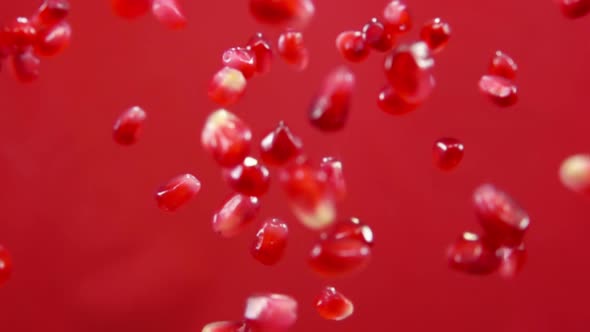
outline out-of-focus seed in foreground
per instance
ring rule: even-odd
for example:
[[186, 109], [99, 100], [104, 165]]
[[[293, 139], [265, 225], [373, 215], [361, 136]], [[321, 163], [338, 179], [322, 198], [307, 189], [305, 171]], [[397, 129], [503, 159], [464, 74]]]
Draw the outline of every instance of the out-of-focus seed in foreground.
[[6, 249], [2, 246], [0, 244], [0, 287], [2, 286], [11, 278], [12, 274], [12, 260], [10, 255]]
[[309, 118], [312, 125], [321, 130], [327, 132], [331, 132], [339, 130], [343, 128], [347, 122], [351, 106], [352, 95], [355, 89], [356, 81], [354, 73], [349, 69], [345, 67], [339, 67], [327, 75], [318, 93], [312, 101], [309, 111]]
[[562, 183], [566, 188], [577, 193], [590, 194], [590, 154], [576, 154], [567, 158], [563, 161], [559, 170], [559, 176]]
[[315, 10], [315, 6], [312, 0], [250, 0], [249, 5], [250, 11], [254, 18], [261, 23], [271, 25], [283, 27], [289, 26], [293, 27], [302, 28], [306, 26], [314, 16]]
[[229, 106], [235, 104], [245, 93], [247, 85], [247, 81], [245, 76], [240, 70], [229, 67], [224, 67], [214, 75], [210, 83], [208, 93], [209, 98], [214, 102], [222, 106]]
[[294, 325], [297, 319], [297, 315], [298, 306], [297, 301], [293, 298], [289, 296], [280, 294], [260, 294], [251, 296], [247, 300], [244, 316], [248, 325], [255, 332], [279, 332], [286, 331]]
[[221, 321], [219, 322], [215, 322], [207, 324], [203, 327], [202, 332], [250, 332], [249, 327], [244, 322], [230, 321]]

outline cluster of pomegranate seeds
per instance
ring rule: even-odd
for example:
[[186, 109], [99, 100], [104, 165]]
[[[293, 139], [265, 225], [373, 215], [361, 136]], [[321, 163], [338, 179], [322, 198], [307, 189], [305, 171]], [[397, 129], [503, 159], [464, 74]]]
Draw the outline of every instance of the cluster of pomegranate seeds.
[[270, 180], [270, 173], [268, 169], [256, 159], [251, 157], [246, 157], [242, 163], [232, 168], [225, 171], [225, 177], [228, 184], [235, 191], [247, 195], [259, 197], [265, 194], [269, 188]]
[[289, 64], [295, 69], [299, 71], [305, 70], [309, 63], [309, 52], [304, 42], [303, 33], [298, 31], [285, 31], [279, 36], [277, 46], [278, 53], [285, 63]]
[[355, 85], [355, 77], [352, 71], [345, 67], [340, 67], [328, 74], [323, 83], [318, 93], [313, 100], [309, 110], [309, 118], [312, 125], [321, 130], [327, 132], [336, 131], [342, 129], [347, 121], [351, 105], [351, 100]]
[[251, 253], [254, 258], [265, 265], [274, 265], [279, 262], [283, 255], [287, 245], [288, 231], [288, 227], [286, 223], [278, 219], [270, 219], [263, 223], [263, 225], [256, 234], [256, 238], [251, 249]]
[[154, 17], [162, 24], [171, 29], [181, 29], [185, 27], [187, 23], [187, 21], [177, 0], [111, 0], [111, 6], [113, 11], [116, 15], [126, 19], [135, 19], [145, 15], [151, 11]]
[[502, 107], [508, 107], [514, 105], [518, 100], [518, 90], [514, 81], [517, 71], [517, 65], [511, 57], [501, 51], [496, 51], [490, 63], [488, 70], [488, 75], [483, 75], [479, 82], [479, 90], [485, 95], [495, 104]]
[[203, 327], [202, 332], [251, 332], [245, 322], [221, 321], [223, 322], [215, 322], [207, 324]]
[[435, 165], [442, 170], [451, 170], [457, 167], [463, 158], [464, 152], [464, 145], [458, 140], [454, 138], [441, 138], [434, 143], [433, 150], [433, 157]]
[[566, 158], [562, 163], [559, 172], [559, 176], [562, 183], [566, 188], [575, 192], [586, 194], [590, 193], [590, 155], [586, 154], [577, 154]]
[[254, 18], [261, 23], [276, 26], [294, 26], [302, 28], [306, 26], [315, 14], [315, 6], [312, 0], [250, 0], [249, 5], [250, 11]]
[[235, 115], [224, 109], [221, 109], [214, 112], [207, 118], [201, 137], [201, 143], [204, 148], [217, 162], [221, 167], [232, 167], [241, 163], [249, 154], [252, 137], [252, 133], [248, 125]]
[[557, 0], [560, 6], [562, 12], [567, 18], [573, 19], [580, 18], [587, 15], [590, 11], [590, 0]]
[[420, 32], [420, 36], [421, 40], [425, 42], [433, 53], [437, 53], [443, 50], [446, 45], [447, 45], [451, 35], [451, 29], [449, 24], [439, 18], [435, 18], [425, 24]]
[[240, 194], [235, 194], [226, 201], [223, 205], [214, 215], [212, 221], [212, 227], [214, 232], [225, 238], [230, 238], [235, 236], [242, 232], [245, 227], [252, 223], [258, 214], [261, 206], [259, 199], [253, 196], [248, 196]]
[[283, 166], [301, 155], [303, 148], [303, 144], [300, 138], [292, 134], [291, 130], [289, 128], [285, 123], [281, 121], [276, 128], [265, 136], [260, 143], [260, 152], [262, 160], [269, 165], [279, 166]]
[[198, 194], [201, 189], [201, 183], [196, 177], [190, 174], [182, 174], [172, 179], [158, 189], [155, 195], [157, 203], [162, 210], [172, 212], [183, 206], [191, 199]]
[[126, 110], [118, 117], [113, 128], [113, 138], [118, 144], [125, 145], [131, 145], [136, 143], [140, 135], [143, 124], [145, 121], [147, 116], [145, 111], [140, 106], [135, 106]]
[[4, 285], [10, 278], [12, 274], [12, 261], [11, 257], [8, 252], [4, 247], [0, 246], [0, 286]]
[[354, 313], [354, 305], [349, 299], [339, 292], [333, 287], [325, 287], [315, 301], [315, 306], [317, 311], [322, 318], [329, 320], [334, 320], [338, 321], [346, 319]]
[[261, 294], [252, 296], [247, 299], [244, 316], [249, 327], [255, 332], [275, 332], [286, 331], [294, 325], [297, 319], [297, 313], [298, 305], [296, 300], [290, 296], [279, 294]]

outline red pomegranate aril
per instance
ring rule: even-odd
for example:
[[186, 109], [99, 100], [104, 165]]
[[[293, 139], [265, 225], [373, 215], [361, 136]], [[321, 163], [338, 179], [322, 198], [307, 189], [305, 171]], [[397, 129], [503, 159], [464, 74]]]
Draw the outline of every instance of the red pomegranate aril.
[[50, 57], [61, 53], [70, 43], [72, 31], [68, 22], [63, 21], [47, 29], [40, 30], [38, 34], [37, 40], [34, 45], [34, 50], [37, 55]]
[[315, 304], [316, 310], [323, 319], [339, 321], [347, 318], [353, 314], [354, 310], [354, 305], [349, 299], [339, 292], [333, 287], [326, 287], [316, 299]]
[[257, 69], [254, 55], [248, 50], [240, 47], [236, 47], [228, 50], [223, 53], [222, 57], [222, 61], [224, 66], [236, 69], [240, 71], [244, 76], [247, 80], [253, 76]]
[[381, 52], [385, 52], [391, 50], [394, 44], [395, 38], [392, 34], [387, 32], [384, 27], [383, 23], [376, 18], [372, 18], [368, 23], [363, 26], [362, 32], [362, 36], [366, 43], [371, 47], [376, 50]]
[[212, 225], [214, 232], [225, 238], [230, 238], [236, 236], [255, 219], [259, 212], [260, 208], [260, 203], [257, 197], [239, 194], [235, 194], [227, 200], [224, 204], [215, 214], [212, 221]]
[[507, 107], [514, 105], [518, 101], [517, 86], [511, 81], [502, 77], [493, 75], [483, 75], [479, 82], [479, 90], [498, 106]]
[[262, 160], [269, 165], [282, 166], [293, 160], [301, 154], [303, 149], [303, 144], [300, 138], [293, 135], [291, 131], [285, 123], [281, 121], [275, 129], [269, 133], [261, 140], [260, 147]]
[[251, 253], [254, 258], [261, 263], [269, 266], [277, 264], [282, 258], [287, 245], [288, 233], [288, 227], [286, 223], [278, 219], [271, 219], [266, 221], [256, 234], [256, 239], [253, 244], [251, 249]]
[[225, 176], [226, 180], [232, 189], [237, 192], [246, 195], [259, 197], [265, 194], [268, 190], [270, 182], [270, 173], [268, 169], [254, 158], [250, 157], [246, 157], [242, 163], [232, 168], [225, 171]]
[[383, 112], [394, 115], [403, 115], [411, 112], [415, 110], [419, 105], [409, 103], [402, 99], [388, 83], [381, 90], [378, 96], [377, 103], [378, 106]]
[[347, 190], [345, 178], [344, 178], [342, 162], [334, 157], [323, 157], [320, 165], [320, 169], [324, 171], [326, 174], [329, 187], [333, 194], [336, 199], [341, 200], [345, 198], [347, 194]]
[[296, 69], [300, 71], [307, 68], [309, 61], [309, 53], [304, 43], [303, 34], [297, 31], [288, 31], [280, 34], [278, 41], [278, 54], [287, 64], [291, 65]]
[[352, 238], [344, 238], [342, 239], [326, 239], [319, 242], [312, 248], [308, 262], [313, 271], [325, 277], [334, 277], [347, 275], [358, 271], [366, 267], [371, 257], [371, 247], [363, 241]]
[[39, 58], [33, 53], [32, 48], [23, 52], [19, 52], [11, 56], [13, 74], [20, 82], [25, 83], [29, 83], [35, 81], [39, 77], [40, 71], [40, 66], [41, 62]]
[[330, 73], [325, 79], [321, 88], [310, 106], [309, 117], [311, 124], [320, 130], [328, 132], [340, 130], [344, 127], [347, 121], [351, 103], [352, 94], [355, 87], [355, 77], [352, 71], [345, 67], [340, 67]]
[[297, 313], [298, 305], [296, 300], [290, 296], [279, 294], [261, 294], [250, 296], [247, 300], [244, 316], [248, 325], [255, 332], [277, 332], [286, 331], [294, 325], [297, 319]]
[[370, 50], [368, 45], [363, 37], [363, 34], [359, 31], [346, 31], [339, 34], [336, 39], [336, 47], [342, 56], [347, 60], [351, 62], [360, 62], [366, 59], [369, 55]]
[[252, 133], [248, 125], [235, 115], [224, 109], [220, 109], [212, 113], [207, 119], [201, 137], [201, 143], [205, 150], [223, 167], [232, 167], [238, 165], [249, 155]]
[[464, 152], [464, 145], [458, 140], [454, 138], [446, 137], [447, 138], [442, 138], [436, 141], [433, 147], [433, 155], [434, 163], [439, 169], [447, 171], [456, 168], [459, 164], [463, 158]]
[[182, 174], [172, 179], [158, 189], [155, 196], [159, 208], [168, 212], [173, 212], [183, 206], [200, 192], [201, 188], [201, 183], [196, 177], [190, 174]]
[[361, 241], [367, 245], [371, 247], [374, 245], [374, 237], [372, 229], [367, 225], [363, 224], [359, 219], [353, 217], [336, 222], [332, 228], [326, 232], [323, 232], [320, 236], [321, 240], [331, 240], [352, 239]]
[[449, 24], [439, 18], [435, 18], [424, 25], [421, 30], [420, 35], [421, 40], [425, 42], [433, 53], [437, 53], [443, 50], [446, 46], [451, 36], [451, 29]]
[[402, 99], [411, 104], [421, 104], [429, 97], [433, 90], [435, 85], [435, 81], [432, 72], [434, 65], [434, 60], [431, 56], [428, 46], [423, 42], [417, 42], [409, 45], [402, 45], [388, 55], [385, 60], [385, 72], [391, 86]]
[[491, 243], [497, 246], [502, 245], [512, 247], [520, 245], [527, 230], [530, 224], [530, 220], [528, 215], [509, 195], [490, 184], [484, 184], [477, 188], [473, 195], [473, 202], [476, 214], [485, 232], [486, 239]]
[[515, 248], [510, 248], [504, 247], [500, 248], [496, 251], [496, 255], [500, 258], [500, 264], [498, 268], [498, 272], [500, 276], [507, 279], [511, 279], [515, 277], [522, 269], [526, 263], [528, 255], [524, 244], [522, 244]]
[[261, 23], [265, 24], [281, 26], [292, 26], [303, 27], [309, 23], [315, 12], [315, 7], [312, 0], [249, 0], [250, 13]]
[[122, 145], [131, 145], [137, 142], [141, 132], [143, 124], [145, 121], [147, 116], [145, 111], [140, 106], [135, 106], [128, 109], [119, 116], [113, 128], [113, 137], [116, 142]]
[[0, 246], [0, 287], [4, 285], [10, 278], [12, 274], [12, 261], [11, 257], [8, 252], [4, 247]]
[[480, 275], [490, 274], [496, 271], [500, 263], [500, 259], [496, 255], [494, 248], [492, 247], [478, 235], [474, 233], [465, 232], [457, 241], [448, 248], [447, 255], [449, 265], [452, 269], [469, 274]]
[[246, 49], [254, 56], [255, 68], [257, 73], [262, 74], [269, 72], [270, 70], [273, 58], [273, 53], [272, 48], [270, 44], [264, 37], [262, 33], [257, 33], [250, 39], [247, 45]]
[[246, 324], [246, 323], [242, 322], [224, 321], [219, 322], [215, 322], [207, 324], [203, 327], [202, 332], [249, 332], [250, 330]]
[[388, 3], [385, 8], [383, 14], [383, 22], [387, 31], [395, 35], [409, 31], [412, 27], [412, 19], [409, 12], [406, 4], [402, 1], [397, 0], [393, 0]]
[[576, 154], [565, 159], [562, 163], [559, 172], [559, 176], [562, 184], [568, 189], [575, 192], [586, 194], [590, 194], [590, 155], [586, 154]]
[[144, 15], [148, 13], [152, 7], [153, 0], [111, 0], [111, 6], [114, 13], [118, 16], [128, 19], [134, 19]]
[[5, 45], [10, 49], [18, 51], [22, 51], [35, 43], [37, 36], [37, 29], [26, 17], [18, 17], [8, 24], [4, 26], [0, 32], [0, 44]]
[[590, 0], [557, 0], [560, 6], [562, 12], [567, 18], [574, 19], [583, 17], [590, 13]]
[[38, 10], [37, 14], [35, 15], [34, 22], [41, 26], [52, 26], [63, 21], [68, 15], [70, 10], [70, 4], [68, 0], [45, 0]]
[[516, 62], [507, 54], [501, 51], [496, 51], [490, 63], [488, 71], [489, 74], [502, 77], [511, 80], [515, 79], [518, 69]]
[[208, 94], [210, 99], [214, 102], [222, 106], [228, 106], [234, 104], [242, 97], [245, 92], [247, 84], [247, 80], [240, 70], [228, 67], [224, 67], [214, 75], [210, 84]]
[[155, 18], [169, 28], [177, 30], [186, 27], [187, 21], [177, 1], [178, 0], [153, 0], [151, 11]]

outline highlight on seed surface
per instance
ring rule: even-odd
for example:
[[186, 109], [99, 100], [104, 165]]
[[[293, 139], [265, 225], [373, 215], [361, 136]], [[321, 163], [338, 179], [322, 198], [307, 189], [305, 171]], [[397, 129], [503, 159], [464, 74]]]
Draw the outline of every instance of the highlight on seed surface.
[[244, 95], [247, 85], [247, 80], [240, 70], [229, 67], [224, 67], [214, 75], [209, 86], [208, 95], [212, 101], [222, 106], [229, 106], [234, 104]]
[[258, 22], [265, 24], [277, 26], [284, 26], [303, 28], [308, 24], [315, 14], [315, 6], [313, 0], [249, 0], [249, 8], [252, 15]]
[[559, 170], [559, 177], [563, 185], [568, 189], [574, 192], [586, 194], [590, 193], [590, 154], [576, 154], [571, 156], [570, 156], [563, 161]]
[[279, 36], [277, 49], [279, 55], [283, 60], [286, 63], [292, 66], [296, 70], [301, 71], [306, 69], [309, 63], [309, 52], [305, 45], [302, 32], [297, 31], [286, 31]]
[[415, 104], [409, 103], [399, 96], [399, 94], [392, 88], [390, 84], [385, 84], [381, 90], [377, 98], [377, 104], [379, 108], [384, 112], [393, 115], [403, 115], [412, 112], [419, 106]]
[[158, 189], [155, 196], [158, 205], [162, 210], [170, 212], [176, 211], [178, 209], [183, 206], [200, 192], [201, 188], [201, 183], [194, 175], [186, 173], [178, 176], [172, 179]]
[[369, 247], [373, 247], [374, 243], [374, 234], [371, 227], [361, 222], [359, 218], [352, 217], [350, 218], [344, 219], [337, 222], [328, 230], [321, 233], [320, 240], [332, 240], [351, 239], [360, 241], [369, 246]]
[[235, 115], [224, 109], [219, 109], [211, 114], [207, 119], [201, 135], [201, 144], [206, 151], [210, 154], [217, 163], [223, 167], [232, 167], [241, 163], [250, 154], [250, 146], [252, 138], [252, 133], [248, 125]]
[[68, 22], [64, 21], [48, 28], [43, 28], [39, 30], [37, 40], [34, 45], [35, 53], [41, 56], [51, 57], [57, 55], [63, 51], [70, 43], [72, 32], [71, 27]]
[[362, 29], [362, 36], [366, 43], [372, 48], [380, 52], [385, 52], [391, 50], [395, 43], [395, 35], [387, 31], [384, 25], [380, 20], [376, 18], [372, 18], [369, 22], [364, 25]]
[[131, 145], [136, 143], [141, 133], [143, 125], [147, 116], [145, 111], [140, 106], [133, 106], [122, 113], [117, 119], [113, 128], [113, 137], [116, 142], [122, 145]]
[[451, 170], [457, 167], [463, 158], [464, 152], [464, 146], [458, 139], [447, 137], [436, 140], [433, 147], [433, 156], [434, 164], [439, 168], [446, 171]]
[[282, 121], [280, 121], [276, 128], [265, 136], [260, 143], [260, 154], [263, 161], [267, 164], [275, 166], [283, 166], [301, 155], [303, 148], [303, 144], [301, 139], [293, 134], [287, 125]]
[[411, 15], [405, 2], [398, 0], [393, 0], [388, 3], [384, 9], [383, 14], [383, 20], [386, 30], [394, 35], [404, 33], [410, 30], [413, 24]]
[[347, 189], [346, 182], [344, 177], [343, 168], [343, 163], [338, 159], [334, 157], [323, 157], [320, 164], [320, 169], [326, 173], [328, 184], [335, 198], [340, 201], [346, 198], [347, 193]]
[[270, 219], [265, 221], [257, 233], [256, 238], [251, 249], [251, 253], [254, 258], [261, 263], [269, 266], [277, 264], [283, 256], [287, 245], [288, 235], [289, 232], [287, 223], [279, 219]]
[[8, 252], [4, 247], [0, 245], [0, 287], [4, 285], [11, 278], [12, 274], [12, 259], [9, 253]]
[[425, 42], [434, 54], [438, 53], [444, 49], [448, 43], [451, 36], [451, 29], [450, 25], [446, 22], [439, 18], [436, 18], [432, 20], [425, 23], [420, 32], [420, 36], [421, 40]]
[[296, 300], [289, 296], [281, 294], [260, 294], [250, 296], [247, 300], [244, 316], [248, 325], [255, 331], [267, 331], [271, 332], [286, 331], [294, 325], [297, 319], [298, 304]]
[[270, 71], [272, 63], [273, 57], [273, 53], [272, 48], [270, 42], [266, 39], [262, 33], [256, 33], [248, 42], [245, 49], [253, 54], [255, 62], [256, 72], [260, 74], [264, 74]]
[[352, 95], [356, 85], [356, 81], [354, 73], [346, 67], [339, 67], [328, 74], [324, 80], [317, 94], [313, 99], [309, 111], [309, 117], [311, 124], [322, 131], [331, 132], [341, 130], [347, 122], [351, 106]]
[[345, 59], [351, 62], [360, 62], [366, 59], [369, 55], [370, 51], [369, 44], [364, 40], [362, 32], [358, 31], [344, 31], [339, 34], [336, 39], [336, 47], [339, 52], [343, 57]]
[[244, 322], [232, 321], [221, 321], [219, 322], [215, 322], [207, 324], [203, 327], [202, 332], [250, 332], [249, 327]]
[[509, 80], [514, 80], [518, 71], [518, 67], [515, 61], [507, 54], [499, 50], [494, 53], [489, 65], [488, 72], [491, 75], [499, 76], [505, 78]]
[[268, 190], [270, 183], [270, 173], [268, 169], [256, 159], [251, 157], [246, 157], [241, 164], [239, 164], [232, 168], [226, 170], [224, 176], [226, 181], [232, 189], [236, 192], [246, 195], [259, 197], [265, 194]]
[[493, 75], [484, 75], [480, 78], [479, 85], [480, 92], [488, 97], [495, 105], [502, 107], [509, 107], [514, 105], [518, 100], [518, 90], [516, 84], [505, 78]]
[[259, 199], [253, 196], [248, 196], [240, 194], [235, 194], [228, 199], [223, 205], [214, 215], [212, 221], [212, 227], [214, 232], [225, 238], [235, 237], [243, 231], [245, 227], [252, 223], [257, 216], [261, 206]]
[[247, 79], [251, 78], [257, 70], [257, 65], [256, 61], [255, 56], [252, 52], [245, 48], [239, 47], [233, 47], [224, 52], [222, 56], [222, 62], [225, 67], [229, 67], [240, 71], [244, 76]]
[[187, 20], [184, 15], [177, 0], [152, 0], [152, 4], [151, 9], [152, 13], [157, 20], [169, 28], [176, 30], [184, 28], [187, 24]]
[[571, 19], [575, 19], [583, 17], [590, 13], [590, 0], [556, 0], [564, 16]]
[[470, 274], [481, 275], [485, 275], [493, 273], [497, 270], [500, 264], [500, 260], [495, 253], [495, 248], [488, 243], [478, 234], [470, 232], [464, 232], [459, 239], [448, 248], [447, 253], [448, 263], [451, 269]]
[[315, 307], [320, 316], [325, 319], [338, 321], [346, 319], [354, 313], [354, 305], [349, 299], [339, 292], [333, 287], [325, 287], [315, 301]]

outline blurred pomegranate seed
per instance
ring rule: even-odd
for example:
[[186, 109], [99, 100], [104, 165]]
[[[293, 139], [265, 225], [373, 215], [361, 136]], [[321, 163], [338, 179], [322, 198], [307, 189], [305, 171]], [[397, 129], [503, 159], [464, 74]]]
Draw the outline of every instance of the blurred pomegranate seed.
[[470, 274], [482, 275], [494, 273], [500, 264], [500, 259], [495, 255], [495, 250], [475, 233], [465, 232], [457, 241], [448, 248], [447, 255], [449, 266], [453, 269]]
[[33, 53], [32, 49], [28, 49], [28, 50], [14, 54], [11, 59], [12, 61], [12, 68], [14, 76], [21, 82], [25, 83], [29, 83], [34, 81], [39, 78], [40, 70], [40, 66], [41, 62], [39, 58]]
[[409, 31], [412, 27], [412, 19], [409, 12], [406, 4], [402, 1], [397, 0], [393, 0], [388, 3], [385, 8], [383, 14], [383, 22], [387, 31], [393, 35], [403, 33]]
[[249, 0], [250, 13], [261, 23], [265, 24], [283, 26], [296, 26], [301, 28], [307, 25], [315, 13], [315, 7], [312, 0]]
[[415, 110], [419, 105], [409, 103], [402, 99], [388, 83], [381, 90], [378, 96], [377, 103], [378, 107], [384, 112], [394, 115], [401, 115], [409, 113]]
[[270, 173], [268, 169], [254, 158], [250, 157], [246, 157], [241, 164], [225, 171], [225, 179], [233, 190], [239, 193], [246, 195], [259, 197], [263, 195], [268, 191], [270, 180]]
[[244, 322], [237, 322], [225, 321], [223, 322], [216, 322], [207, 324], [203, 327], [202, 332], [249, 332], [250, 330]]
[[435, 81], [432, 72], [434, 65], [434, 60], [431, 56], [428, 46], [422, 42], [417, 42], [409, 45], [402, 45], [388, 55], [385, 60], [385, 72], [391, 86], [396, 91], [398, 95], [408, 103], [415, 104], [420, 104], [426, 100], [430, 95], [435, 85]]
[[368, 263], [371, 257], [371, 247], [363, 241], [353, 238], [344, 238], [340, 239], [329, 238], [320, 240], [313, 248], [308, 261], [311, 268], [317, 273], [325, 277], [334, 277], [346, 275], [363, 269]]
[[214, 75], [210, 84], [208, 94], [210, 99], [214, 102], [222, 106], [228, 106], [237, 102], [245, 92], [247, 82], [245, 77], [240, 70], [228, 67], [224, 67]]
[[224, 66], [236, 69], [240, 71], [244, 76], [247, 79], [251, 78], [257, 70], [254, 54], [253, 54], [248, 50], [240, 47], [236, 47], [228, 50], [223, 53], [222, 60]]
[[261, 140], [260, 147], [262, 160], [269, 165], [282, 166], [294, 159], [301, 154], [303, 148], [303, 144], [300, 138], [294, 136], [286, 124], [281, 121], [275, 129], [269, 133]]
[[501, 51], [496, 51], [490, 63], [488, 71], [489, 74], [502, 77], [511, 80], [515, 79], [518, 69], [516, 62], [507, 54]]
[[4, 285], [10, 278], [12, 274], [12, 261], [11, 257], [8, 252], [4, 247], [0, 246], [0, 286]]
[[45, 0], [38, 10], [33, 20], [37, 25], [42, 26], [52, 26], [63, 21], [68, 15], [70, 10], [70, 4], [68, 0]]
[[118, 16], [128, 19], [133, 19], [139, 17], [148, 13], [152, 7], [153, 0], [111, 0], [111, 6], [114, 13]]
[[498, 268], [498, 272], [500, 276], [507, 279], [511, 279], [515, 277], [521, 271], [525, 264], [527, 259], [527, 252], [524, 244], [522, 244], [515, 248], [511, 248], [503, 247], [497, 250], [496, 255], [501, 259], [500, 264]]
[[563, 185], [570, 190], [575, 192], [587, 194], [590, 193], [590, 155], [586, 154], [578, 154], [569, 157], [562, 162], [559, 173], [560, 179]]
[[160, 209], [170, 212], [176, 211], [179, 208], [187, 203], [191, 199], [199, 193], [201, 189], [201, 183], [196, 177], [190, 174], [182, 174], [172, 179], [156, 191], [156, 200]]
[[333, 320], [338, 321], [346, 319], [354, 313], [354, 305], [349, 299], [339, 292], [333, 287], [327, 287], [322, 290], [320, 295], [316, 298], [315, 305], [317, 311], [321, 317], [327, 320]]
[[233, 237], [237, 235], [256, 218], [260, 209], [260, 203], [257, 197], [247, 196], [240, 194], [235, 194], [227, 200], [224, 204], [215, 214], [212, 222], [213, 230], [221, 236], [227, 238]]
[[288, 227], [286, 223], [278, 219], [271, 219], [266, 221], [256, 234], [256, 239], [253, 244], [251, 251], [253, 257], [264, 265], [274, 265], [279, 262], [283, 255], [287, 245], [288, 231]]
[[128, 109], [119, 116], [113, 128], [113, 137], [116, 142], [122, 145], [130, 145], [136, 143], [141, 131], [144, 122], [147, 116], [145, 111], [140, 106], [135, 106]]
[[557, 0], [560, 6], [562, 13], [567, 17], [573, 19], [580, 18], [586, 15], [590, 12], [590, 0]]
[[451, 30], [450, 26], [447, 22], [443, 21], [439, 18], [435, 18], [424, 25], [421, 30], [420, 35], [421, 40], [425, 42], [433, 53], [437, 53], [443, 50], [446, 46], [451, 36]]
[[243, 161], [249, 154], [252, 135], [251, 131], [247, 124], [233, 114], [224, 109], [220, 109], [212, 113], [207, 119], [201, 137], [201, 143], [205, 150], [223, 167], [232, 167], [237, 165]]
[[272, 48], [270, 44], [264, 37], [262, 33], [257, 33], [250, 39], [247, 45], [246, 50], [250, 52], [254, 56], [256, 72], [262, 74], [269, 72], [271, 67], [273, 57], [273, 53]]
[[508, 107], [514, 105], [518, 101], [517, 86], [511, 81], [499, 76], [491, 75], [483, 75], [479, 82], [479, 88], [482, 93], [490, 98], [490, 100], [500, 107]]
[[477, 188], [473, 195], [473, 201], [476, 213], [485, 232], [486, 238], [491, 243], [498, 246], [503, 245], [512, 247], [520, 245], [527, 230], [530, 224], [530, 220], [528, 215], [509, 195], [490, 184], [484, 184]]
[[34, 50], [37, 55], [50, 57], [61, 53], [70, 43], [72, 31], [68, 22], [63, 21], [49, 28], [40, 30], [38, 34], [37, 40], [34, 45]]
[[278, 51], [279, 55], [287, 64], [291, 65], [296, 69], [300, 71], [306, 69], [309, 63], [309, 53], [304, 43], [302, 32], [292, 31], [288, 31], [280, 34], [278, 41]]
[[251, 296], [247, 299], [244, 317], [253, 331], [260, 332], [273, 332], [286, 331], [294, 325], [297, 319], [297, 303], [295, 299], [286, 295], [278, 294], [261, 294]]
[[152, 6], [151, 10], [155, 18], [166, 26], [171, 29], [181, 29], [185, 27], [187, 23], [187, 21], [177, 1], [178, 0], [152, 0]]
[[346, 31], [339, 34], [336, 39], [336, 47], [342, 56], [347, 60], [351, 62], [360, 62], [366, 59], [369, 55], [370, 50], [368, 45], [363, 37], [363, 34], [359, 31]]
[[21, 52], [30, 46], [36, 41], [37, 35], [37, 30], [33, 24], [26, 17], [18, 17], [3, 27], [0, 31], [0, 44], [3, 45], [11, 50], [16, 50], [17, 52]]
[[363, 26], [362, 31], [362, 36], [366, 43], [375, 50], [383, 52], [391, 50], [394, 44], [395, 38], [392, 34], [387, 32], [384, 27], [383, 23], [376, 18], [372, 18], [368, 23]]
[[332, 228], [326, 232], [323, 232], [320, 236], [321, 240], [329, 240], [352, 239], [357, 240], [362, 242], [370, 247], [374, 246], [374, 237], [372, 229], [367, 225], [363, 224], [359, 219], [353, 217], [336, 222]]
[[342, 129], [347, 121], [351, 103], [351, 98], [355, 85], [355, 77], [352, 71], [345, 67], [340, 67], [328, 74], [323, 83], [318, 93], [313, 100], [309, 112], [309, 118], [312, 125], [323, 131], [336, 131]]
[[436, 141], [433, 147], [433, 157], [435, 165], [442, 170], [451, 170], [458, 166], [463, 158], [464, 152], [464, 145], [458, 140], [454, 138], [450, 138], [442, 138]]
[[345, 178], [344, 178], [342, 162], [334, 157], [323, 157], [320, 165], [320, 169], [326, 173], [328, 184], [335, 198], [339, 200], [343, 200], [347, 194], [347, 190]]

